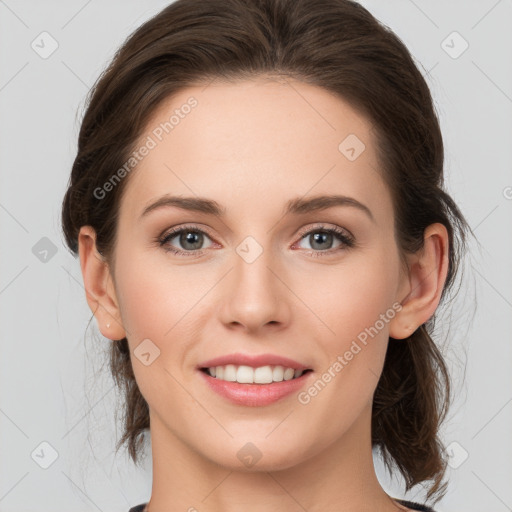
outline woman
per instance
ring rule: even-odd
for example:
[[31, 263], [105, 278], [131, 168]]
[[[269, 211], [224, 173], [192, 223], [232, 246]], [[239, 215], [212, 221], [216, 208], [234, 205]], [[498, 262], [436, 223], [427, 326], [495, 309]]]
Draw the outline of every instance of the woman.
[[62, 219], [67, 245], [80, 259], [87, 299], [102, 334], [112, 340], [111, 369], [126, 398], [124, 442], [136, 464], [143, 448], [143, 433], [150, 431], [154, 483], [150, 501], [132, 508], [130, 512], [305, 510], [359, 511], [434, 510], [429, 506], [393, 498], [383, 490], [375, 474], [371, 448], [378, 449], [388, 467], [396, 466], [405, 479], [406, 488], [431, 480], [427, 496], [438, 501], [445, 492], [446, 456], [437, 432], [449, 405], [450, 381], [443, 357], [430, 335], [437, 308], [453, 282], [469, 228], [460, 210], [443, 188], [443, 140], [428, 87], [402, 42], [359, 4], [346, 0], [177, 0], [140, 27], [126, 41], [92, 91], [80, 131], [78, 151], [63, 204]]

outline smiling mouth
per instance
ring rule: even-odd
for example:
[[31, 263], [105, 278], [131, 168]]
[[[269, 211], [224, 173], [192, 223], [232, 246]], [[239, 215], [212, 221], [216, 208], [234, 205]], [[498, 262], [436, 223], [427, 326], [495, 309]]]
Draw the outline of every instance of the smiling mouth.
[[312, 372], [312, 369], [296, 370], [278, 365], [266, 366], [255, 368], [243, 365], [232, 365], [228, 365], [199, 369], [205, 374], [217, 380], [242, 384], [262, 384], [260, 385], [270, 384], [293, 380], [297, 379], [306, 374]]

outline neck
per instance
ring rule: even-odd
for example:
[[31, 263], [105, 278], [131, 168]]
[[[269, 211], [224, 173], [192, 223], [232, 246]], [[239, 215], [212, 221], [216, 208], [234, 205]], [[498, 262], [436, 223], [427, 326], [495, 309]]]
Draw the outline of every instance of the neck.
[[344, 435], [334, 443], [299, 463], [278, 471], [257, 469], [258, 464], [247, 470], [234, 469], [222, 466], [192, 449], [173, 434], [156, 415], [151, 415], [151, 437], [153, 464], [153, 479], [152, 496], [147, 508], [147, 512], [219, 512], [233, 512], [241, 510], [245, 512], [317, 511], [328, 512], [368, 512], [378, 510], [384, 512], [394, 512], [407, 509], [397, 503], [385, 493], [376, 477], [372, 454], [370, 430], [371, 410], [370, 405]]

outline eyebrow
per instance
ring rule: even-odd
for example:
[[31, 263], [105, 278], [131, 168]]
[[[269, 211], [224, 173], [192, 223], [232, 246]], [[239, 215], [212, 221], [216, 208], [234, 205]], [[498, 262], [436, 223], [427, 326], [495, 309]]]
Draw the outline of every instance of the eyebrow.
[[[363, 212], [375, 223], [375, 219], [370, 209], [365, 205], [354, 198], [342, 195], [323, 195], [307, 198], [296, 198], [287, 202], [284, 209], [284, 215], [293, 214], [298, 215], [302, 215], [335, 207], [351, 207], [356, 208]], [[140, 217], [145, 217], [151, 212], [164, 207], [175, 207], [189, 211], [212, 215], [220, 218], [224, 218], [226, 214], [226, 210], [217, 202], [213, 200], [201, 197], [187, 197], [173, 196], [166, 194], [145, 207]]]

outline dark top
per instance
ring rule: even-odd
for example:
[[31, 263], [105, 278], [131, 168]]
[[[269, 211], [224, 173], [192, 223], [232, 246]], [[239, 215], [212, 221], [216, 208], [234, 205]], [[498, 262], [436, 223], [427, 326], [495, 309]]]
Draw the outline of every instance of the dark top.
[[[398, 499], [394, 499], [399, 503], [411, 509], [420, 511], [421, 512], [435, 512], [433, 509], [425, 505], [420, 504], [413, 502]], [[129, 509], [129, 512], [143, 512], [144, 508], [148, 503], [144, 503], [139, 505], [138, 505]]]

